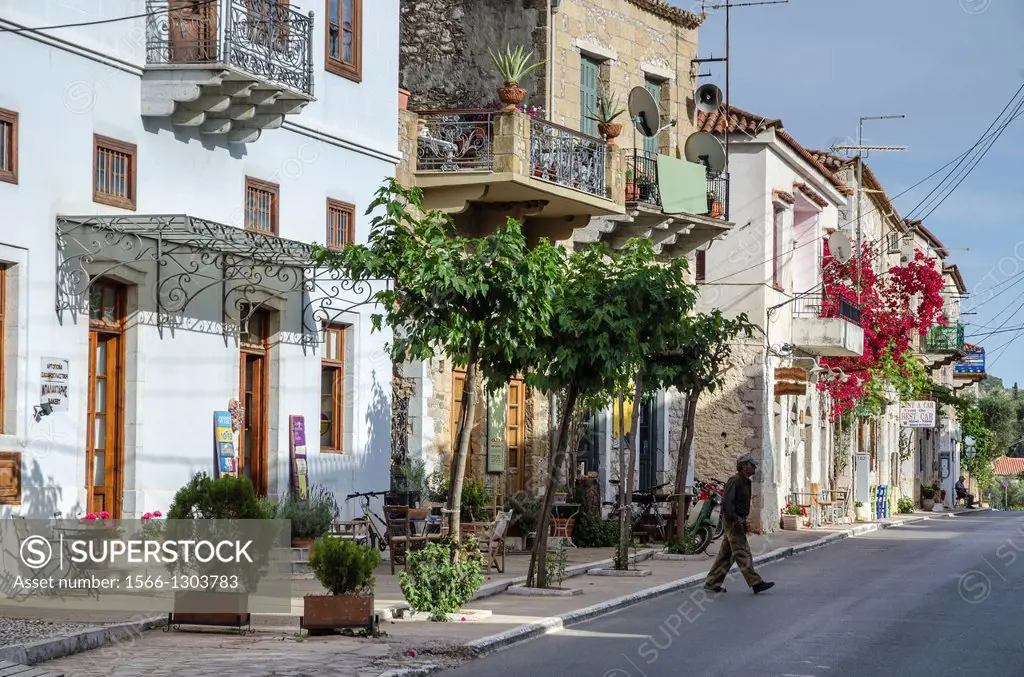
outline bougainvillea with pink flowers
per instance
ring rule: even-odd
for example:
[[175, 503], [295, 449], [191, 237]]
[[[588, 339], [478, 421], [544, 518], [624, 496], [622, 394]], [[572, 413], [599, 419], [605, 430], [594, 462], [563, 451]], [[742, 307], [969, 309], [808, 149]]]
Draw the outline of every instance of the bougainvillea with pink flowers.
[[911, 377], [912, 365], [906, 364], [911, 352], [911, 339], [915, 332], [923, 336], [934, 326], [947, 324], [943, 311], [942, 289], [944, 282], [934, 260], [917, 249], [913, 260], [905, 264], [892, 267], [880, 276], [872, 266], [877, 254], [870, 245], [866, 245], [845, 264], [832, 257], [825, 242], [823, 284], [825, 298], [822, 309], [822, 317], [837, 317], [840, 299], [861, 308], [861, 326], [864, 331], [864, 347], [862, 356], [820, 358], [821, 365], [842, 371], [843, 375], [833, 374], [821, 379], [817, 387], [831, 396], [832, 406], [829, 419], [834, 422], [846, 411], [855, 407], [865, 393], [868, 382], [887, 364], [893, 364]]

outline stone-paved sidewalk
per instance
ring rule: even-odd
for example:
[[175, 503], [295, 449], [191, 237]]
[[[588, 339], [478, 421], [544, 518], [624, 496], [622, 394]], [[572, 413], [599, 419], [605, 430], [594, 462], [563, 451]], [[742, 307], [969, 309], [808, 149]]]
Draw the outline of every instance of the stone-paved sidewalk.
[[[262, 630], [247, 636], [207, 630], [150, 631], [109, 647], [39, 664], [40, 668], [89, 677], [211, 677], [325, 677], [329, 675], [377, 676], [396, 669], [405, 675], [409, 669], [427, 671], [457, 664], [474, 656], [474, 650], [485, 650], [582, 619], [588, 614], [601, 614], [651, 595], [700, 583], [717, 549], [717, 542], [705, 558], [695, 561], [648, 559], [638, 565], [651, 573], [642, 577], [578, 576], [567, 579], [563, 585], [583, 591], [574, 597], [531, 597], [504, 593], [476, 600], [468, 608], [491, 614], [464, 622], [432, 623], [423, 620], [395, 619], [381, 623], [382, 636], [368, 640], [348, 637], [308, 638], [286, 630]], [[750, 536], [754, 555], [769, 559], [780, 558], [845, 536], [912, 521], [944, 516], [921, 514], [895, 517], [884, 524], [852, 524], [823, 529]], [[762, 562], [766, 578], [770, 579], [771, 563]], [[744, 587], [734, 570], [732, 587]], [[588, 551], [575, 551], [576, 560]]]

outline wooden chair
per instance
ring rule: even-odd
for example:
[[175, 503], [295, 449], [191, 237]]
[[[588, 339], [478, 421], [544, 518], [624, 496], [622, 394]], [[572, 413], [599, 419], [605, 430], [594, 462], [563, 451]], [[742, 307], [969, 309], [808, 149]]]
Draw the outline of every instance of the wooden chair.
[[351, 540], [360, 545], [366, 545], [369, 541], [369, 531], [367, 522], [364, 520], [343, 520], [333, 522], [330, 534], [343, 540]]
[[811, 487], [812, 495], [812, 500], [815, 501], [818, 515], [818, 523], [831, 524], [835, 522], [834, 506], [835, 504], [827, 490], [822, 490], [821, 485], [817, 483], [812, 483]]
[[400, 564], [407, 569], [407, 555], [409, 551], [424, 547], [429, 539], [424, 535], [414, 535], [409, 513], [410, 509], [406, 506], [384, 506], [384, 511], [389, 537], [389, 558], [392, 576], [395, 574], [395, 565]]
[[849, 490], [845, 488], [838, 488], [829, 492], [833, 506], [834, 521], [838, 522], [847, 517], [849, 508]]

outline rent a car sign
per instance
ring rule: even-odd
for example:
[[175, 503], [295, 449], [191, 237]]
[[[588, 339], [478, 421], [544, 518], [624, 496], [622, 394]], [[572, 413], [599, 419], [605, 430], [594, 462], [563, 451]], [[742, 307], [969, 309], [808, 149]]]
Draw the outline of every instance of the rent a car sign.
[[925, 427], [930, 428], [936, 426], [936, 410], [934, 401], [910, 401], [901, 403], [900, 414], [901, 427]]

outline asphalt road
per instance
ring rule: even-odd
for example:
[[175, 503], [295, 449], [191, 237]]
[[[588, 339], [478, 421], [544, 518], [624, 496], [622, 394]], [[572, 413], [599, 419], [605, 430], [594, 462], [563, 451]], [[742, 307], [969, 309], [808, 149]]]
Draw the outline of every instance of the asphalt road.
[[674, 593], [490, 655], [443, 674], [456, 677], [571, 675], [601, 677], [761, 677], [822, 677], [972, 675], [1020, 677], [1024, 671], [1024, 513], [981, 513], [953, 518], [941, 518], [872, 533], [761, 567], [762, 576], [777, 583], [774, 589], [755, 596], [733, 568], [723, 595], [707, 595], [698, 589]]

